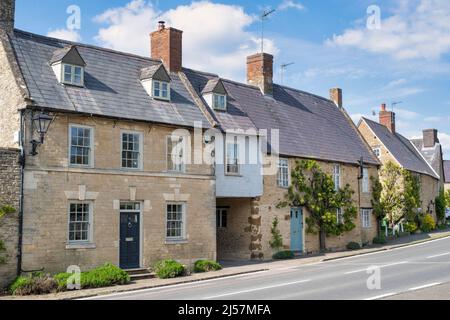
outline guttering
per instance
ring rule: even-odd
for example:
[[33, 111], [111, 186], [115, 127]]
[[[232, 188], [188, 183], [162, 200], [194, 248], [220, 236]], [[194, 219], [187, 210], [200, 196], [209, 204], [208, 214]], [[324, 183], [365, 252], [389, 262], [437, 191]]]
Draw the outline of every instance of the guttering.
[[25, 155], [24, 144], [24, 114], [25, 110], [20, 110], [20, 131], [19, 135], [20, 159], [19, 161], [20, 165], [20, 174], [21, 178], [20, 185], [19, 213], [19, 220], [18, 241], [18, 245], [17, 266], [17, 274], [19, 277], [22, 272], [22, 255], [23, 233], [23, 216], [24, 180]]

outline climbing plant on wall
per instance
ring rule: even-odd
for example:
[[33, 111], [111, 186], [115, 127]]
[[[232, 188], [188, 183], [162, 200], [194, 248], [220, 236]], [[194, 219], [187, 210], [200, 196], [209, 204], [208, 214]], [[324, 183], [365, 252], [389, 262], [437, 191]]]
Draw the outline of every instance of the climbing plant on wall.
[[[309, 211], [309, 216], [305, 218], [308, 233], [319, 235], [319, 241], [321, 250], [326, 250], [326, 237], [334, 235], [338, 236], [354, 229], [356, 226], [354, 222], [357, 216], [357, 208], [354, 206], [352, 198], [354, 192], [348, 184], [343, 188], [336, 190], [332, 176], [324, 172], [316, 161], [309, 160], [297, 161], [291, 173], [292, 182], [284, 201], [279, 203], [278, 207], [297, 206], [305, 207]], [[342, 210], [343, 217], [341, 221], [338, 221], [337, 214], [338, 209]]]
[[[2, 221], [4, 217], [8, 214], [14, 213], [16, 211], [13, 207], [9, 206], [1, 206], [0, 209], [0, 226], [2, 225]], [[4, 256], [4, 252], [6, 252], [6, 246], [3, 240], [0, 237], [0, 265], [3, 264], [5, 264], [7, 261], [6, 257]]]

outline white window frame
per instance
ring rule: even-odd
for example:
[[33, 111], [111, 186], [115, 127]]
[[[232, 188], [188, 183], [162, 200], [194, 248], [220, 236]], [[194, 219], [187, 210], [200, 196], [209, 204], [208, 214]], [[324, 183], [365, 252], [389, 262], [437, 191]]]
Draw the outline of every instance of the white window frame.
[[[187, 140], [185, 136], [177, 136], [170, 135], [166, 136], [166, 168], [168, 172], [177, 173], [185, 173], [186, 171], [186, 149], [187, 151], [186, 144], [186, 140]], [[172, 161], [173, 166], [180, 166], [178, 171], [178, 168], [169, 168], [169, 139], [173, 140], [172, 139], [173, 137], [177, 137], [182, 139], [181, 143], [183, 152], [182, 161], [182, 162], [181, 166], [176, 164]], [[172, 151], [170, 151], [170, 156], [172, 156]]]
[[362, 192], [365, 193], [370, 193], [370, 188], [369, 173], [369, 169], [367, 168], [363, 168], [362, 188]]
[[[152, 80], [152, 97], [158, 99], [170, 101], [171, 97], [171, 89], [170, 82], [157, 80]], [[162, 87], [163, 83], [167, 85], [167, 97], [163, 97], [162, 92], [163, 92]], [[159, 95], [156, 95], [155, 92], [156, 88], [156, 84], [160, 85], [159, 86]]]
[[381, 149], [380, 147], [376, 147], [372, 149], [374, 153], [377, 157], [378, 158], [382, 157], [381, 156]]
[[[120, 164], [122, 169], [127, 170], [143, 170], [143, 133], [141, 132], [134, 131], [122, 130], [120, 134], [121, 147], [120, 158]], [[138, 135], [139, 137], [139, 155], [138, 162], [139, 160], [138, 167], [136, 168], [124, 167], [123, 164], [123, 152], [126, 150], [123, 150], [123, 135], [125, 134], [134, 135]]]
[[[92, 244], [93, 243], [94, 235], [93, 220], [94, 222], [93, 215], [93, 202], [89, 201], [70, 201], [68, 205], [67, 212], [68, 216], [67, 217], [67, 243], [70, 245], [88, 244]], [[77, 205], [79, 204], [88, 205], [89, 207], [89, 221], [88, 240], [70, 240], [70, 224], [71, 222], [70, 217], [71, 209], [71, 205]]]
[[[241, 171], [239, 157], [239, 144], [238, 137], [234, 135], [232, 143], [227, 139], [225, 142], [225, 174], [231, 176], [239, 176]], [[234, 149], [235, 157], [233, 160], [237, 160], [237, 164], [234, 163], [230, 165], [232, 165], [236, 167], [237, 168], [237, 172], [230, 172], [228, 167], [229, 163], [228, 154], [228, 147], [229, 145], [233, 145]]]
[[[64, 84], [72, 85], [82, 87], [84, 86], [84, 67], [82, 66], [75, 65], [64, 63], [62, 63], [61, 74], [61, 82]], [[75, 70], [76, 68], [80, 68], [81, 70], [81, 83], [76, 83], [75, 80]], [[65, 67], [67, 66], [71, 68], [71, 79], [70, 81], [66, 81], [65, 78]]]
[[365, 229], [370, 229], [371, 227], [371, 216], [372, 210], [370, 209], [361, 209], [361, 220], [362, 228]]
[[[228, 216], [229, 208], [222, 208], [218, 207], [220, 208], [216, 208], [216, 214], [217, 222], [216, 224], [218, 229], [227, 229], [228, 227], [228, 220], [229, 214]], [[225, 212], [226, 218], [226, 226], [223, 226], [223, 216]]]
[[[290, 181], [289, 174], [289, 159], [283, 158], [279, 158], [278, 161], [277, 183], [277, 186], [283, 188], [289, 188]], [[284, 175], [282, 171], [284, 169], [288, 170], [287, 171], [285, 175]], [[286, 163], [284, 164], [281, 163]]]
[[[165, 233], [166, 241], [169, 242], [187, 241], [186, 234], [186, 220], [187, 222], [186, 215], [187, 215], [186, 210], [186, 203], [184, 202], [166, 202], [165, 207]], [[167, 236], [168, 226], [168, 206], [170, 205], [181, 205], [182, 209], [181, 230], [181, 235], [176, 237], [171, 237]]]
[[342, 174], [341, 165], [339, 164], [334, 164], [333, 167], [333, 180], [335, 187], [335, 191], [338, 191], [341, 187], [341, 172]]
[[[212, 101], [213, 109], [221, 111], [226, 111], [227, 109], [227, 96], [223, 94], [221, 94], [213, 93], [212, 97]], [[224, 105], [222, 106], [216, 103], [216, 97], [217, 99], [221, 98], [222, 96], [224, 100]]]
[[[68, 145], [68, 162], [70, 167], [92, 168], [94, 167], [95, 159], [95, 143], [94, 139], [95, 135], [95, 131], [94, 127], [83, 125], [73, 124], [69, 124], [68, 137], [69, 138]], [[71, 155], [72, 143], [72, 128], [75, 128], [90, 129], [90, 147], [89, 162], [87, 165], [83, 164], [73, 164], [71, 163], [71, 159], [72, 153]]]
[[338, 208], [337, 210], [336, 208], [336, 212], [337, 222], [339, 224], [344, 224], [345, 220], [344, 222], [344, 210], [343, 212], [342, 208]]

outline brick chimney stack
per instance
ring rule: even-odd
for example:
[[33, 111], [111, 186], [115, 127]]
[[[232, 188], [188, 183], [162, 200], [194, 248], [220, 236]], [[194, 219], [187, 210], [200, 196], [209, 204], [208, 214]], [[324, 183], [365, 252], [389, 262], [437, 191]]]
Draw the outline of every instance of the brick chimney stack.
[[265, 53], [260, 53], [247, 57], [247, 83], [251, 85], [258, 86], [261, 90], [264, 95], [273, 95], [273, 62], [274, 58], [272, 55]]
[[8, 33], [12, 33], [14, 29], [15, 9], [15, 0], [0, 0], [0, 28]]
[[387, 127], [391, 133], [395, 134], [396, 130], [395, 121], [395, 113], [391, 111], [387, 111], [386, 105], [384, 102], [381, 106], [381, 110], [379, 114], [379, 123]]
[[423, 143], [425, 148], [431, 148], [435, 146], [436, 144], [440, 142], [438, 138], [438, 130], [436, 129], [426, 129], [424, 130], [423, 131]]
[[164, 21], [160, 21], [158, 26], [158, 30], [151, 33], [151, 58], [154, 59], [162, 60], [166, 68], [171, 72], [178, 72], [182, 70], [182, 39], [183, 31], [172, 28], [166, 28]]
[[342, 89], [338, 88], [334, 88], [330, 89], [330, 100], [331, 100], [340, 108], [344, 107], [343, 106], [343, 96]]

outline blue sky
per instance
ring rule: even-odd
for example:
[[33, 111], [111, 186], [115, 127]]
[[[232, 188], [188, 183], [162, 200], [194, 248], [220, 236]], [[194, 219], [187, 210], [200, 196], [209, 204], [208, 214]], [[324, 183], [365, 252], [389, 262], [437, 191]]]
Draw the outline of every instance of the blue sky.
[[[329, 88], [338, 86], [344, 90], [344, 105], [356, 122], [362, 115], [373, 118], [373, 112], [378, 112], [381, 103], [403, 102], [396, 106], [398, 131], [409, 138], [421, 136], [422, 128], [438, 128], [446, 157], [450, 159], [450, 22], [450, 0], [387, 0], [381, 1], [351, 0], [277, 0], [255, 1], [224, 0], [218, 1], [164, 0], [156, 1], [134, 0], [117, 0], [101, 1], [73, 0], [45, 1], [17, 0], [16, 27], [27, 31], [89, 43], [149, 56], [149, 41], [148, 34], [156, 28], [157, 21], [163, 19], [170, 25], [184, 30], [184, 66], [215, 73], [239, 81], [245, 80], [245, 57], [259, 49], [260, 27], [258, 16], [262, 10], [269, 8], [277, 10], [265, 24], [266, 34], [266, 51], [275, 54], [275, 81], [280, 82], [280, 64], [294, 62], [285, 72], [284, 84], [327, 97]], [[70, 5], [78, 5], [81, 11], [81, 29], [68, 31], [66, 24], [69, 15], [65, 12]], [[380, 7], [380, 29], [368, 29], [366, 22], [371, 15], [366, 11], [371, 4]]]

